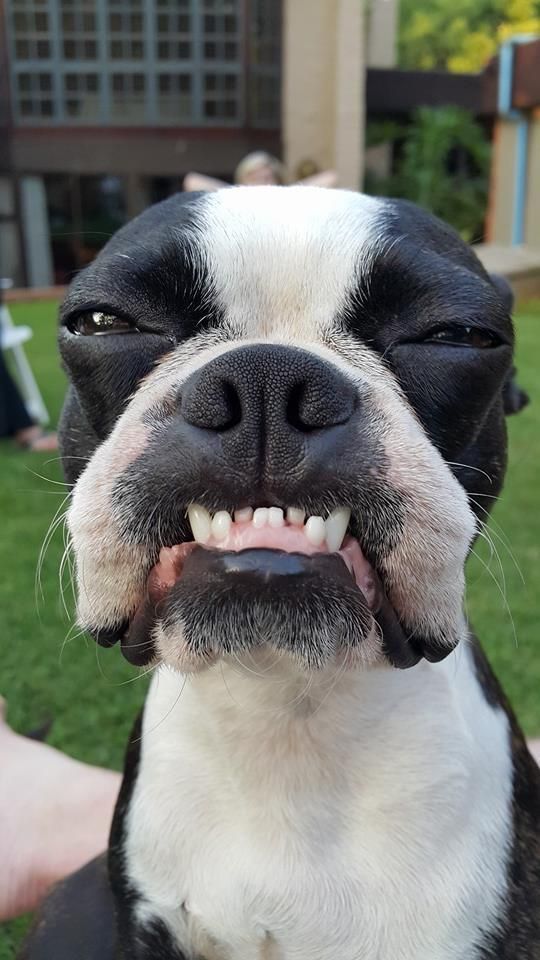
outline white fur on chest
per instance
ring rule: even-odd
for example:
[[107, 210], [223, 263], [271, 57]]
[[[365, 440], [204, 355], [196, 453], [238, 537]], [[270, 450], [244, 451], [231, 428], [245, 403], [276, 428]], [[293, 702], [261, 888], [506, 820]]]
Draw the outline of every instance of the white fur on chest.
[[128, 814], [127, 873], [144, 896], [140, 918], [162, 917], [185, 950], [212, 960], [464, 960], [474, 960], [481, 931], [492, 929], [502, 914], [510, 827], [511, 768], [506, 715], [488, 706], [477, 684], [468, 650], [462, 645], [442, 663], [400, 671], [382, 668], [313, 683], [305, 698], [299, 698], [306, 680], [284, 681], [277, 669], [261, 678], [218, 666], [188, 682], [164, 668], [155, 676], [146, 706], [140, 771]]

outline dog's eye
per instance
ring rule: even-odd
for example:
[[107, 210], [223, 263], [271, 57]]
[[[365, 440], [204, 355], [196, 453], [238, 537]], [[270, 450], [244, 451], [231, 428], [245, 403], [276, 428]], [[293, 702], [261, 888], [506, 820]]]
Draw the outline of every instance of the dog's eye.
[[454, 346], [463, 346], [478, 349], [492, 348], [500, 345], [501, 341], [496, 335], [485, 329], [468, 325], [454, 324], [447, 327], [438, 329], [431, 332], [424, 338], [423, 342], [430, 343], [442, 343]]
[[139, 332], [133, 323], [122, 317], [104, 312], [100, 311], [88, 311], [78, 315], [68, 322], [68, 328], [73, 334], [84, 336], [91, 336], [111, 334], [119, 334]]

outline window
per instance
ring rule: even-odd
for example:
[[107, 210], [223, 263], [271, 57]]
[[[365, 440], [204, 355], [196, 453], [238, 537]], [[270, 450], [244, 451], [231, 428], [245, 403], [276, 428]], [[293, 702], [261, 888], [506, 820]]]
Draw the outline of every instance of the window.
[[115, 73], [110, 76], [110, 91], [111, 103], [110, 110], [111, 120], [116, 123], [128, 123], [139, 124], [145, 122], [146, 114], [146, 100], [145, 96], [146, 86], [146, 76], [142, 73]]
[[94, 0], [60, 0], [60, 24], [62, 32], [62, 46], [63, 56], [69, 60], [96, 60], [98, 56], [98, 25], [95, 4]]
[[64, 74], [63, 79], [63, 107], [66, 118], [74, 120], [98, 121], [100, 117], [100, 92], [101, 76], [95, 72], [73, 72]]
[[191, 122], [193, 108], [192, 97], [192, 76], [188, 73], [161, 73], [158, 78], [158, 118], [163, 121], [173, 123]]
[[249, 57], [248, 90], [248, 109], [250, 123], [257, 127], [278, 127], [280, 122], [281, 102], [281, 39], [282, 27], [281, 4], [272, 0], [251, 0], [250, 32], [248, 37]]
[[144, 9], [142, 0], [108, 0], [108, 14], [109, 54], [112, 60], [144, 60], [146, 47]]
[[201, 52], [203, 100], [202, 105], [202, 122], [229, 124], [242, 121], [243, 109], [243, 66], [241, 56], [243, 26], [241, 22], [239, 0], [201, 0], [201, 6], [202, 48]]
[[202, 126], [237, 126], [246, 124], [271, 128], [279, 125], [280, 99], [281, 0], [4, 0], [9, 30], [13, 108], [17, 122], [24, 124], [46, 122], [84, 124], [152, 124]]
[[193, 55], [193, 41], [192, 37], [193, 19], [188, 3], [179, 3], [175, 0], [162, 0], [156, 7], [156, 18], [155, 23], [157, 48], [156, 53], [157, 58], [162, 61], [189, 60]]
[[17, 111], [19, 115], [27, 120], [37, 121], [53, 117], [54, 113], [53, 76], [48, 72], [27, 71], [16, 74], [16, 91], [15, 91]]
[[14, 42], [15, 55], [18, 60], [40, 60], [49, 59], [51, 55], [50, 19], [48, 11], [39, 0], [12, 0], [8, 10], [11, 15], [10, 24]]

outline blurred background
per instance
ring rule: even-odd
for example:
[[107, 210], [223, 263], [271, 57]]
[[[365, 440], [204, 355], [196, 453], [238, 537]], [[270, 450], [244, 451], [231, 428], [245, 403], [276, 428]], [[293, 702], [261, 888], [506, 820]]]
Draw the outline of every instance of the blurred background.
[[[450, 222], [476, 249], [487, 268], [506, 275], [515, 290], [519, 383], [531, 395], [531, 404], [510, 422], [510, 467], [506, 489], [469, 567], [469, 614], [528, 734], [540, 735], [540, 647], [538, 643], [540, 580], [539, 457], [540, 405], [540, 0], [242, 0], [0, 0], [0, 276], [8, 280], [0, 327], [1, 351], [35, 422], [55, 427], [66, 387], [55, 347], [56, 311], [65, 283], [88, 263], [118, 226], [148, 206], [180, 190], [189, 171], [230, 182], [246, 153], [264, 150], [280, 160], [288, 183], [322, 171], [334, 171], [338, 186], [414, 200]], [[104, 651], [73, 629], [69, 566], [61, 527], [67, 499], [57, 454], [26, 452], [5, 439], [0, 444], [0, 642], [3, 656], [0, 691], [8, 700], [10, 722], [23, 732], [52, 719], [50, 742], [84, 760], [119, 767], [131, 719], [144, 694], [146, 680], [121, 661], [119, 650]], [[0, 960], [11, 957], [22, 927], [18, 922], [0, 929]]]
[[540, 245], [540, 4], [535, 0], [328, 0], [0, 0], [0, 252], [3, 272], [19, 287], [60, 285], [90, 260], [112, 231], [147, 206], [181, 189], [184, 174], [193, 170], [228, 181], [244, 154], [261, 148], [283, 159], [290, 180], [316, 170], [336, 169], [339, 186], [406, 197], [426, 205], [454, 224], [469, 241]]

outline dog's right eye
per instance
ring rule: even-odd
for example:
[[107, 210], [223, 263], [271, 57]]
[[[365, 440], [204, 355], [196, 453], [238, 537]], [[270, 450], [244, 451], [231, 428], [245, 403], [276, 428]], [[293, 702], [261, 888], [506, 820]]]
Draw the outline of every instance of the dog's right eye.
[[101, 311], [86, 311], [75, 316], [68, 321], [67, 326], [71, 333], [82, 336], [92, 336], [112, 334], [139, 333], [138, 328], [130, 321], [117, 315], [111, 314]]

